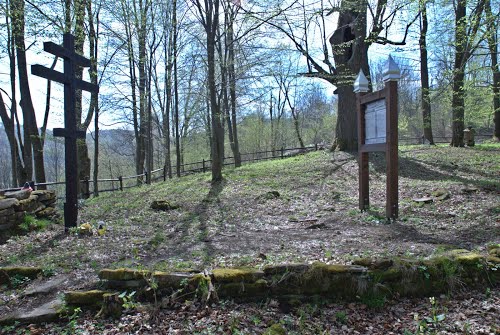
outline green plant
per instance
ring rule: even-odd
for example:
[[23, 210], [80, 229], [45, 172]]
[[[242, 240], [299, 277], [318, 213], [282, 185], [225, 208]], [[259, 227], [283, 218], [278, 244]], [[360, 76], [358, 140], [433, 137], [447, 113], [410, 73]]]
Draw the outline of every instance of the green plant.
[[135, 309], [138, 305], [139, 304], [135, 301], [134, 296], [136, 293], [136, 291], [133, 291], [129, 293], [127, 291], [123, 291], [118, 297], [118, 298], [122, 299], [122, 307], [127, 310], [131, 310]]
[[42, 269], [42, 273], [43, 277], [50, 277], [54, 276], [55, 272], [55, 269], [53, 264], [47, 264], [49, 265], [45, 265]]
[[81, 313], [81, 308], [78, 307], [73, 310], [72, 314], [68, 316], [68, 322], [64, 328], [62, 329], [61, 334], [66, 335], [81, 334], [83, 330], [77, 329], [78, 323], [78, 319]]
[[38, 230], [42, 230], [46, 228], [50, 223], [50, 221], [42, 219], [37, 219], [34, 217], [30, 215], [25, 215], [23, 221], [19, 226], [19, 228], [26, 232], [31, 231]]
[[20, 323], [19, 321], [15, 321], [13, 325], [4, 326], [0, 327], [0, 333], [5, 333], [13, 331], [20, 325]]
[[426, 267], [427, 266], [421, 265], [417, 267], [420, 273], [422, 273], [425, 278], [425, 279], [429, 280], [430, 278], [430, 273], [428, 272], [428, 268]]
[[431, 316], [426, 318], [425, 320], [429, 323], [435, 324], [436, 325], [444, 320], [446, 317], [444, 313], [439, 314], [439, 309], [435, 297], [430, 297], [429, 300], [431, 304]]
[[367, 293], [361, 297], [361, 302], [367, 306], [368, 307], [374, 309], [381, 309], [385, 304], [386, 300], [386, 296], [382, 294], [378, 293]]
[[342, 324], [346, 324], [347, 320], [347, 315], [345, 311], [337, 311], [335, 314], [335, 318], [338, 322]]
[[13, 275], [15, 276], [10, 277], [10, 282], [12, 287], [14, 288], [18, 288], [24, 285], [30, 281], [30, 278], [17, 274]]

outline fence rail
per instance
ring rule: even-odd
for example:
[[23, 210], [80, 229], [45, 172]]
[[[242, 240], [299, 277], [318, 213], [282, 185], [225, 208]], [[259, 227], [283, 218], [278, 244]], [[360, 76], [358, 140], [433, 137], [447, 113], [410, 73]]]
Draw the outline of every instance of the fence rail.
[[[253, 152], [254, 153], [241, 153], [241, 159], [242, 164], [272, 159], [281, 159], [321, 149], [324, 149], [324, 145], [315, 144], [314, 146], [308, 146], [304, 148], [281, 148], [273, 150]], [[142, 185], [148, 178], [148, 172], [144, 170], [144, 173], [130, 176], [119, 176], [115, 178], [96, 179], [98, 184], [105, 184], [106, 188], [97, 190], [100, 193], [120, 191]], [[209, 159], [203, 159], [202, 161], [186, 163], [180, 165], [180, 176], [184, 176], [192, 174], [210, 171], [212, 161]], [[95, 188], [95, 181], [90, 179], [80, 180], [81, 186], [81, 194], [82, 198], [87, 198], [94, 194]], [[169, 178], [167, 165], [151, 171], [150, 182], [161, 180], [165, 181]], [[399, 138], [399, 144], [403, 144], [407, 145], [414, 144], [422, 144], [422, 138]], [[37, 183], [31, 184], [36, 188], [61, 185], [65, 185], [65, 182], [46, 182], [44, 183]], [[450, 143], [451, 137], [434, 137], [434, 143]], [[224, 166], [234, 165], [234, 157], [224, 157]], [[475, 135], [478, 142], [482, 139], [492, 138], [492, 135]], [[0, 190], [6, 192], [19, 190], [23, 188], [20, 187], [16, 188], [11, 188]], [[172, 176], [177, 175], [176, 166], [170, 166]], [[161, 175], [153, 176], [161, 171]], [[94, 185], [92, 192], [90, 185]], [[130, 180], [134, 180], [131, 184]]]

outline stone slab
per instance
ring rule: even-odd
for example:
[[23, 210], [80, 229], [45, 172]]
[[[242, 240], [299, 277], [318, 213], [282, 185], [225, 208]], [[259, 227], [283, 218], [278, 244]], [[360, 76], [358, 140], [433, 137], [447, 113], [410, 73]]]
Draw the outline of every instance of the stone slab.
[[46, 322], [50, 322], [55, 321], [59, 319], [59, 314], [58, 310], [63, 306], [63, 302], [58, 298], [56, 298], [40, 306], [28, 311], [18, 311], [4, 317], [0, 317], [0, 325], [6, 325], [15, 323], [16, 321], [22, 324], [38, 324]]
[[18, 200], [22, 200], [30, 198], [31, 192], [30, 190], [20, 190], [18, 191], [14, 191], [5, 193], [5, 197], [8, 198], [14, 198]]
[[38, 196], [38, 200], [42, 202], [55, 200], [56, 198], [56, 196], [55, 191], [47, 190], [37, 190], [32, 192], [33, 195], [37, 195]]
[[30, 296], [46, 294], [53, 292], [58, 290], [64, 282], [68, 280], [69, 277], [65, 275], [61, 275], [61, 276], [54, 277], [43, 283], [37, 285], [28, 289], [24, 292], [24, 296]]
[[15, 206], [19, 204], [19, 200], [18, 200], [14, 198], [8, 198], [4, 199], [1, 199], [0, 202], [0, 210], [2, 210]]

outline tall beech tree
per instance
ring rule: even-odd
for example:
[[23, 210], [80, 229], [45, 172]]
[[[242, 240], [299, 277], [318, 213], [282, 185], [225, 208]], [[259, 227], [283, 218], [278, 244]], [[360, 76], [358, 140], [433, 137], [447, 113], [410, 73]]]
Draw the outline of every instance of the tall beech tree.
[[[352, 88], [352, 84], [361, 69], [365, 73], [369, 74], [368, 53], [369, 48], [373, 43], [397, 45], [405, 45], [410, 27], [418, 17], [417, 15], [407, 23], [401, 40], [392, 40], [387, 33], [397, 14], [403, 9], [406, 4], [397, 2], [389, 4], [387, 0], [379, 0], [374, 5], [364, 0], [343, 0], [335, 7], [329, 7], [321, 0], [313, 11], [307, 11], [305, 2], [295, 1], [286, 8], [278, 10], [282, 13], [276, 20], [266, 22], [286, 35], [300, 54], [307, 60], [307, 71], [300, 74], [304, 76], [322, 79], [335, 86], [338, 97], [338, 114], [336, 128], [336, 135], [333, 147], [342, 150], [357, 150], [357, 136], [355, 98]], [[321, 60], [317, 59], [312, 46], [318, 40], [312, 41], [308, 32], [309, 23], [314, 21], [319, 33], [321, 44]], [[338, 13], [337, 28], [329, 38], [328, 26], [325, 17], [334, 13]], [[296, 19], [289, 17], [291, 11], [302, 11], [302, 31], [298, 31]], [[371, 29], [367, 30], [367, 11], [370, 15]], [[385, 30], [386, 34], [382, 35]]]
[[193, 3], [197, 10], [199, 20], [205, 31], [207, 59], [207, 76], [209, 97], [211, 136], [211, 157], [212, 163], [211, 165], [212, 179], [213, 184], [219, 182], [223, 179], [222, 173], [224, 149], [224, 145], [223, 116], [221, 112], [221, 106], [218, 97], [218, 91], [216, 77], [216, 44], [219, 21], [219, 16], [221, 4], [219, 0], [194, 0]]
[[422, 0], [420, 4], [420, 34], [419, 38], [420, 56], [420, 64], [421, 90], [421, 107], [423, 123], [423, 136], [430, 144], [434, 144], [432, 129], [430, 96], [429, 77], [428, 65], [427, 44], [428, 19], [427, 16], [427, 0]]
[[45, 171], [43, 153], [43, 134], [39, 133], [36, 117], [31, 94], [28, 75], [26, 55], [25, 30], [25, 4], [24, 0], [11, 0], [10, 5], [10, 9], [12, 29], [12, 36], [16, 53], [19, 84], [20, 101], [23, 117], [24, 158], [23, 160], [25, 165], [28, 179], [31, 177], [30, 169], [31, 163], [31, 158], [33, 156], [35, 180], [39, 183], [45, 183]]
[[485, 0], [477, 0], [471, 9], [468, 17], [467, 14], [467, 0], [457, 0], [455, 4], [455, 31], [454, 50], [455, 52], [452, 85], [452, 138], [451, 145], [455, 147], [463, 147], [464, 143], [465, 85], [465, 74], [466, 64], [478, 46], [479, 42], [482, 38], [478, 38], [478, 33], [481, 21], [481, 17], [484, 10]]
[[494, 138], [496, 141], [500, 141], [500, 67], [498, 63], [498, 38], [497, 27], [499, 20], [498, 14], [494, 15], [491, 8], [491, 0], [485, 0], [485, 9], [487, 25], [487, 32], [486, 34], [491, 61], [491, 67], [493, 78], [492, 86], [493, 96], [494, 133]]

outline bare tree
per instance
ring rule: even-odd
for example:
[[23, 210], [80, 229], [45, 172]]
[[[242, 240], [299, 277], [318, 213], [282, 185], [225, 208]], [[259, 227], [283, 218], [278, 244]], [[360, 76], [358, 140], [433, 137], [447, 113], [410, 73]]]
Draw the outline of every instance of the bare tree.
[[426, 40], [428, 27], [427, 10], [427, 1], [425, 0], [420, 3], [420, 9], [421, 15], [419, 43], [420, 49], [420, 73], [422, 90], [421, 88], [421, 106], [423, 122], [423, 136], [430, 144], [434, 144], [432, 129], [431, 114], [430, 92], [429, 87], [429, 73], [428, 69], [427, 46]]
[[219, 0], [191, 0], [197, 9], [199, 19], [205, 31], [206, 36], [207, 62], [208, 73], [207, 77], [209, 94], [211, 125], [211, 154], [212, 162], [211, 167], [213, 183], [220, 182], [223, 178], [222, 174], [224, 145], [224, 132], [223, 132], [221, 107], [218, 98], [218, 91], [216, 83], [216, 43], [219, 20], [219, 16], [221, 4]]

